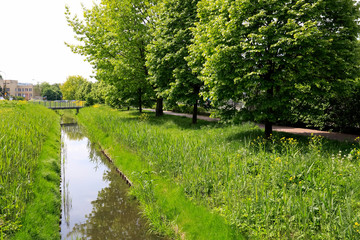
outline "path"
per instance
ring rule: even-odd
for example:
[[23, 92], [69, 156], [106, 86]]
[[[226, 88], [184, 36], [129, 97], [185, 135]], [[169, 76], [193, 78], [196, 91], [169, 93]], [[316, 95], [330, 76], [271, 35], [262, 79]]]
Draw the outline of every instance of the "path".
[[[317, 130], [303, 128], [299, 128], [273, 125], [273, 131], [290, 133], [294, 134], [307, 136], [316, 135], [320, 135], [329, 139], [341, 141], [353, 141], [358, 137], [360, 137], [359, 135], [349, 134], [340, 133], [334, 132], [321, 131]], [[164, 114], [177, 116], [181, 116], [185, 117], [192, 118], [192, 115], [190, 114], [181, 113], [177, 113], [169, 111], [164, 111]], [[198, 119], [204, 120], [207, 121], [217, 121], [220, 119], [218, 118], [212, 118], [205, 116], [198, 115]], [[258, 126], [263, 129], [265, 128], [263, 124], [255, 124]], [[150, 111], [156, 111], [153, 109], [144, 109]]]

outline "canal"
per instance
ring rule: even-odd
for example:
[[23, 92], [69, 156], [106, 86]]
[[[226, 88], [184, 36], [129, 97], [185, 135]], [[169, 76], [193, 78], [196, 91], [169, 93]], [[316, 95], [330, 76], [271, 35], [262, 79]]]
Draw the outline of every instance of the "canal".
[[160, 237], [150, 234], [144, 220], [140, 215], [137, 202], [127, 195], [129, 187], [116, 171], [115, 167], [104, 157], [95, 144], [91, 143], [87, 137], [82, 133], [82, 129], [76, 124], [67, 124], [62, 126], [62, 180], [61, 184], [62, 204], [61, 235], [61, 239], [160, 239]]

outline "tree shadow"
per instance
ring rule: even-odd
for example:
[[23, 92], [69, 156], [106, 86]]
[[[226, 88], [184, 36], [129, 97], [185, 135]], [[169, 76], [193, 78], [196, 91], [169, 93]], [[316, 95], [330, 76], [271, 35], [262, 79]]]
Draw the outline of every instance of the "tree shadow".
[[[223, 128], [228, 127], [228, 125], [215, 122], [210, 122], [199, 119], [197, 124], [192, 124], [192, 119], [184, 116], [174, 116], [165, 114], [160, 117], [156, 117], [154, 112], [146, 112], [140, 113], [132, 110], [129, 114], [135, 118], [128, 118], [123, 120], [128, 121], [139, 121], [143, 113], [149, 116], [144, 121], [151, 125], [156, 126], [163, 126], [166, 128], [172, 128], [172, 125], [182, 130], [199, 130], [205, 127], [214, 128]], [[264, 130], [260, 128], [254, 124], [253, 127], [249, 127], [249, 129], [240, 132], [236, 132], [233, 134], [227, 137], [226, 141], [230, 143], [237, 142], [244, 142], [244, 143], [258, 139], [264, 139]], [[322, 147], [322, 153], [327, 154], [334, 154], [340, 151], [344, 152], [348, 152], [354, 147], [353, 143], [345, 142], [323, 138], [321, 139]], [[311, 140], [311, 136], [307, 136], [294, 134], [290, 133], [273, 131], [273, 138], [278, 140], [282, 138], [286, 138], [287, 139], [292, 138], [297, 140], [299, 148], [307, 148], [309, 145]]]
[[[151, 125], [156, 126], [160, 126], [169, 127], [173, 124], [179, 128], [185, 130], [198, 130], [204, 127], [220, 127], [224, 125], [215, 122], [211, 122], [199, 119], [198, 120], [197, 124], [192, 124], [192, 119], [184, 116], [176, 116], [168, 115], [164, 114], [163, 116], [157, 117], [154, 112], [145, 112], [141, 113], [134, 111], [132, 111], [128, 113], [135, 118], [127, 118], [126, 121], [142, 121], [146, 122]], [[142, 117], [145, 113], [148, 117]]]
[[[254, 125], [254, 127], [244, 131], [232, 134], [226, 138], [226, 141], [230, 143], [239, 142], [248, 143], [252, 141], [260, 143], [261, 141], [264, 146], [266, 151], [272, 151], [274, 147], [270, 145], [274, 144], [278, 146], [275, 147], [281, 148], [280, 139], [295, 139], [300, 149], [308, 149], [310, 144], [312, 144], [312, 140], [313, 136], [307, 136], [289, 133], [283, 132], [278, 132], [274, 131], [271, 139], [267, 140], [264, 139], [264, 130], [259, 128], [258, 126]], [[318, 140], [317, 140], [320, 147], [320, 153], [328, 155], [334, 154], [338, 154], [340, 152], [347, 154], [357, 145], [352, 142], [347, 142], [330, 139], [325, 138], [320, 136]], [[256, 146], [248, 144], [246, 145], [252, 150], [256, 150]]]

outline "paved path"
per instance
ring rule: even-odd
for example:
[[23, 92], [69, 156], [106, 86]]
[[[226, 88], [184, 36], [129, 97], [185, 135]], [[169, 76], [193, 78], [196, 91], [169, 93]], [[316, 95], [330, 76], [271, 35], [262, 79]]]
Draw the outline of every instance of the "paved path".
[[[283, 132], [301, 135], [307, 136], [316, 135], [320, 135], [329, 139], [341, 141], [354, 141], [356, 137], [360, 137], [359, 135], [350, 134], [322, 131], [310, 129], [300, 128], [281, 126], [274, 125], [273, 127], [273, 131]], [[169, 111], [164, 111], [164, 114], [178, 116], [182, 116], [190, 118], [192, 118], [192, 114], [178, 113], [173, 112]], [[198, 115], [198, 119], [204, 120], [207, 121], [217, 121], [220, 119], [218, 118], [212, 118], [205, 116]], [[265, 128], [263, 124], [255, 124], [258, 126], [263, 129]], [[156, 111], [153, 109], [144, 109], [150, 111]]]

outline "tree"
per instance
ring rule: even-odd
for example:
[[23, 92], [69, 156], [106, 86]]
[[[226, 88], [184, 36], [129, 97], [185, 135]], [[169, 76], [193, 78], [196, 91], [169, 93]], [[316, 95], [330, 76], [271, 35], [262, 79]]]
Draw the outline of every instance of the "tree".
[[51, 85], [47, 82], [42, 82], [40, 85], [38, 82], [38, 84], [34, 86], [34, 89], [35, 95], [39, 95], [43, 97], [46, 97], [47, 100], [61, 100], [62, 98], [62, 94], [60, 89], [59, 84], [53, 84]]
[[93, 84], [89, 81], [85, 81], [87, 82], [82, 83], [78, 89], [77, 90], [75, 94], [75, 99], [78, 100], [86, 101], [86, 100], [91, 92], [92, 90], [92, 88]]
[[149, 78], [151, 82], [155, 84], [157, 93], [159, 97], [166, 98], [171, 101], [182, 102], [193, 105], [193, 123], [197, 123], [197, 108], [200, 90], [203, 84], [192, 71], [189, 67], [186, 59], [189, 55], [188, 47], [191, 43], [192, 35], [190, 28], [194, 26], [196, 19], [197, 0], [187, 0], [183, 1], [169, 0], [165, 0], [158, 3], [153, 12], [154, 18], [154, 26], [151, 30], [152, 39], [150, 43], [147, 47], [148, 52], [147, 57], [147, 65], [150, 74]]
[[60, 85], [60, 88], [63, 95], [63, 99], [70, 100], [75, 100], [76, 98], [76, 93], [78, 90], [82, 85], [87, 83], [87, 80], [81, 76], [69, 76], [65, 82], [64, 84]]
[[191, 48], [194, 59], [204, 58], [201, 78], [210, 89], [209, 94], [215, 104], [221, 104], [230, 99], [244, 103], [245, 107], [240, 110], [242, 119], [260, 121], [265, 122], [265, 133], [268, 138], [272, 132], [272, 124], [280, 119], [286, 118], [290, 113], [293, 101], [308, 102], [313, 100], [307, 96], [325, 94], [333, 90], [336, 83], [348, 78], [353, 78], [358, 75], [359, 58], [357, 38], [359, 31], [359, 27], [356, 21], [359, 17], [359, 11], [353, 0], [326, 1], [308, 0], [303, 1], [283, 0], [279, 1], [265, 0], [260, 1], [240, 0], [220, 1], [200, 0], [198, 12], [199, 21], [194, 29], [194, 43]]
[[103, 0], [100, 5], [96, 5], [90, 10], [84, 8], [84, 20], [80, 21], [76, 16], [71, 18], [71, 14], [68, 8], [66, 14], [69, 25], [72, 27], [76, 35], [76, 39], [83, 43], [82, 45], [68, 45], [73, 52], [85, 55], [96, 71], [96, 78], [104, 81], [114, 86], [118, 89], [119, 97], [128, 103], [134, 104], [136, 102], [140, 112], [142, 111], [143, 103], [150, 99], [154, 98], [154, 93], [153, 88], [147, 80], [148, 71], [145, 65], [145, 47], [148, 41], [148, 9], [153, 5], [152, 1], [126, 0], [122, 1], [108, 0]]
[[61, 100], [62, 96], [60, 89], [55, 88], [57, 87], [52, 86], [48, 88], [47, 88], [43, 91], [43, 95], [41, 96], [46, 97], [47, 100]]

